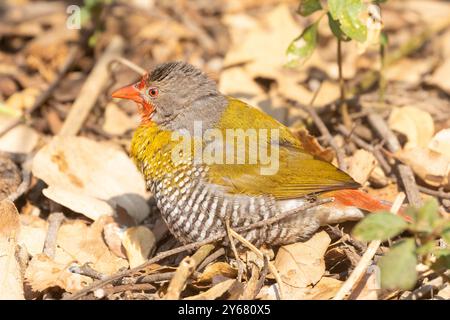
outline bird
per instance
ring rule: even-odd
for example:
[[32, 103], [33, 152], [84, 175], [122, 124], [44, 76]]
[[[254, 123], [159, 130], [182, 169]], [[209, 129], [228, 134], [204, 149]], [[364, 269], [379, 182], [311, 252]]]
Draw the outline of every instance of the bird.
[[[228, 221], [230, 228], [245, 227], [298, 209], [298, 213], [264, 227], [247, 230], [241, 235], [255, 245], [283, 245], [307, 240], [323, 225], [362, 218], [366, 212], [388, 209], [387, 204], [358, 189], [361, 185], [345, 172], [307, 152], [298, 139], [288, 128], [264, 112], [238, 99], [222, 94], [218, 89], [217, 84], [198, 68], [186, 62], [176, 61], [158, 64], [136, 83], [118, 89], [112, 93], [112, 97], [131, 100], [137, 104], [141, 121], [132, 138], [130, 152], [131, 157], [145, 179], [147, 188], [152, 192], [161, 215], [169, 230], [181, 243], [187, 244], [204, 240], [224, 233]], [[301, 208], [309, 202], [331, 196], [335, 201], [302, 210]], [[275, 165], [262, 161], [258, 156], [269, 154]], [[197, 149], [210, 152], [210, 159], [202, 158], [207, 152], [195, 154]], [[235, 145], [230, 142], [238, 140], [239, 134], [248, 134]], [[249, 143], [255, 132], [259, 143]], [[227, 140], [227, 133], [235, 133], [234, 139]], [[237, 146], [245, 152], [238, 155]]]

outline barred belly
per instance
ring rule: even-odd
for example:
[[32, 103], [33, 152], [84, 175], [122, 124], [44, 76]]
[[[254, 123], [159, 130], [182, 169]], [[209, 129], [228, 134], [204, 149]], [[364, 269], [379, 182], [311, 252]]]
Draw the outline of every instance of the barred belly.
[[[205, 179], [207, 169], [201, 166], [194, 169], [184, 170], [180, 169], [166, 175], [158, 181], [148, 181], [148, 186], [155, 196], [157, 205], [171, 233], [182, 243], [189, 243], [204, 240], [225, 231], [225, 222], [228, 217], [233, 228], [241, 227], [276, 216], [286, 210], [291, 210], [292, 202], [287, 206], [282, 202], [277, 201], [269, 196], [257, 196], [237, 195], [225, 193], [220, 187], [208, 183]], [[307, 237], [320, 226], [313, 217], [314, 213], [307, 210], [305, 213], [261, 228], [254, 229], [241, 233], [244, 237], [255, 245], [270, 244], [284, 244], [294, 242]], [[305, 224], [311, 226], [311, 232], [304, 229]], [[304, 202], [298, 202], [299, 208]]]

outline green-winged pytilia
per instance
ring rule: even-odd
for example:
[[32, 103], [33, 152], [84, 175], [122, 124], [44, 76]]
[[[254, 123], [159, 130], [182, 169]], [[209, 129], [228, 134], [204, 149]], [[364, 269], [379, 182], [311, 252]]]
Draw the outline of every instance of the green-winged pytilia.
[[[299, 140], [283, 125], [265, 113], [237, 99], [221, 94], [214, 82], [198, 69], [184, 62], [171, 62], [158, 65], [138, 83], [119, 89], [113, 93], [113, 97], [133, 100], [137, 103], [142, 122], [134, 134], [131, 149], [131, 155], [155, 198], [163, 218], [172, 234], [184, 244], [206, 239], [224, 231], [224, 223], [228, 218], [232, 228], [244, 226], [273, 217], [302, 206], [313, 197], [334, 197], [335, 201], [305, 210], [291, 217], [265, 227], [243, 232], [245, 237], [256, 245], [269, 244], [285, 244], [309, 238], [321, 225], [343, 220], [360, 219], [365, 211], [387, 209], [383, 203], [358, 190], [359, 185], [349, 175], [327, 162], [318, 159], [304, 150]], [[256, 135], [256, 141], [249, 142]]]

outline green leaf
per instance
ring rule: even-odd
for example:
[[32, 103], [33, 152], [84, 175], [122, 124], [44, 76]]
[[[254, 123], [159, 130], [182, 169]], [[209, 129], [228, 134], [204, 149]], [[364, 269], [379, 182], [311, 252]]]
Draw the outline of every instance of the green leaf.
[[311, 56], [317, 44], [317, 36], [318, 26], [319, 20], [305, 29], [300, 36], [293, 40], [289, 46], [286, 53], [288, 62], [287, 61], [287, 66], [291, 67], [301, 65]]
[[389, 43], [389, 39], [387, 33], [382, 31], [380, 34], [380, 45], [385, 46], [383, 47], [387, 47], [388, 43]]
[[448, 249], [442, 249], [440, 250], [435, 252], [436, 257], [437, 255], [437, 261], [432, 264], [431, 268], [436, 271], [444, 271], [450, 269], [450, 250]]
[[441, 235], [445, 242], [449, 245], [450, 245], [450, 222], [446, 222], [442, 230]]
[[436, 246], [436, 244], [435, 240], [431, 240], [417, 248], [416, 253], [419, 255], [423, 256], [429, 253], [432, 253], [438, 249], [439, 247]]
[[352, 39], [342, 32], [339, 22], [333, 18], [331, 14], [329, 12], [327, 13], [329, 26], [332, 32], [335, 36], [338, 39], [342, 41], [349, 41]]
[[322, 9], [322, 8], [321, 4], [319, 0], [301, 0], [298, 7], [297, 12], [301, 15], [306, 17], [313, 13]]
[[377, 240], [381, 240], [383, 241], [393, 237], [404, 231], [409, 225], [400, 217], [388, 212], [380, 212], [371, 214], [366, 217], [355, 226], [352, 233], [354, 237], [360, 240], [366, 241]]
[[333, 19], [339, 21], [341, 30], [348, 36], [352, 39], [361, 42], [365, 42], [367, 35], [367, 28], [365, 24], [360, 18], [364, 10], [367, 10], [367, 6], [360, 0], [328, 0], [329, 11], [331, 15], [332, 15]]
[[419, 232], [427, 233], [428, 234], [432, 232], [435, 226], [439, 219], [438, 208], [438, 203], [435, 198], [431, 198], [420, 208], [417, 211], [417, 221], [414, 229]]
[[381, 288], [390, 289], [411, 290], [415, 285], [417, 280], [417, 273], [416, 269], [417, 259], [415, 253], [416, 248], [414, 239], [408, 238], [394, 245], [388, 253], [379, 260], [378, 264], [381, 274]]

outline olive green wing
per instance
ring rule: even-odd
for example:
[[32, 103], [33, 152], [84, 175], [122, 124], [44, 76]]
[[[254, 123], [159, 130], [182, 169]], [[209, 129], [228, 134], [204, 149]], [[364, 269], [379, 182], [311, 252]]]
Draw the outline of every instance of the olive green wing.
[[[212, 183], [222, 186], [228, 192], [234, 194], [263, 195], [272, 195], [277, 199], [287, 199], [298, 198], [310, 194], [320, 193], [333, 190], [355, 188], [359, 186], [349, 175], [327, 162], [320, 160], [303, 150], [300, 143], [287, 128], [266, 114], [238, 100], [230, 99], [230, 103], [219, 124], [219, 128], [225, 132], [228, 129], [255, 129], [258, 133], [258, 143], [265, 137], [266, 143], [250, 144], [247, 139], [245, 147], [248, 151], [245, 164], [228, 163], [220, 164], [214, 163], [210, 165], [208, 174]], [[252, 155], [258, 154], [258, 163], [248, 163], [250, 153]], [[266, 133], [258, 129], [267, 129]]]

